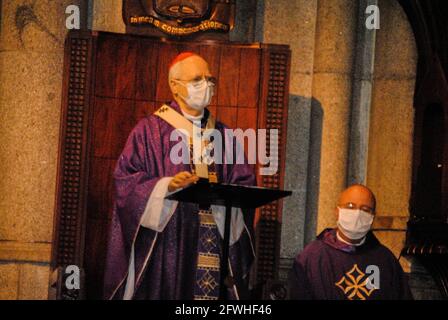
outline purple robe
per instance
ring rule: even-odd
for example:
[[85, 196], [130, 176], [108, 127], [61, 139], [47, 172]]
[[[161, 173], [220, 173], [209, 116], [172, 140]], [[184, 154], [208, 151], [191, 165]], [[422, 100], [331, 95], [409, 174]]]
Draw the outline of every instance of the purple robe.
[[[104, 284], [104, 298], [109, 299], [122, 299], [124, 294], [132, 245], [134, 244], [135, 262], [135, 286], [134, 299], [193, 299], [193, 290], [195, 282], [199, 220], [198, 213], [198, 205], [180, 202], [165, 229], [161, 233], [141, 226], [140, 221], [153, 188], [162, 177], [172, 177], [182, 171], [190, 171], [190, 164], [173, 165], [169, 157], [171, 148], [179, 142], [170, 140], [170, 135], [174, 128], [158, 116], [151, 115], [141, 120], [131, 132], [114, 171], [115, 191], [115, 200], [109, 239]], [[244, 211], [244, 220], [246, 225], [238, 241], [230, 247], [229, 258], [239, 297], [243, 298], [247, 296], [248, 274], [253, 258], [253, 227], [254, 211]], [[246, 164], [215, 164], [219, 182], [247, 185], [255, 185], [254, 167]], [[224, 125], [217, 121], [215, 127], [224, 136]], [[173, 102], [170, 106], [181, 114], [179, 106]], [[210, 112], [206, 109], [204, 115], [203, 126]], [[236, 297], [233, 291], [229, 290], [231, 297]]]
[[[337, 239], [335, 229], [325, 229], [316, 240], [307, 245], [304, 249], [296, 258], [289, 279], [291, 299], [300, 300], [316, 299], [321, 300], [343, 300], [347, 299], [356, 300], [383, 300], [412, 299], [406, 276], [397, 260], [390, 250], [383, 246], [371, 232], [368, 233], [365, 243], [357, 247], [346, 244]], [[372, 265], [378, 267], [379, 289], [370, 289], [365, 285], [366, 277], [373, 272], [367, 268]]]

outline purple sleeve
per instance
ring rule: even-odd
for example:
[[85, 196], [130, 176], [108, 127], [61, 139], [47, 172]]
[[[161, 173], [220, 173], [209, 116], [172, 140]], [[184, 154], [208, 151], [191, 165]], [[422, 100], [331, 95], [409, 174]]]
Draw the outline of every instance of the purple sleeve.
[[143, 214], [150, 195], [157, 182], [162, 178], [161, 173], [158, 169], [161, 160], [156, 158], [156, 144], [160, 143], [156, 137], [154, 125], [150, 126], [149, 119], [143, 119], [132, 131], [120, 156], [114, 172], [116, 213], [122, 226], [123, 236], [127, 244], [131, 245], [140, 225], [140, 221]]
[[[239, 273], [235, 278], [237, 283], [236, 283], [240, 297], [243, 300], [248, 299], [249, 275], [254, 258], [255, 245], [254, 222], [255, 210], [251, 209], [243, 209], [242, 211], [245, 225], [247, 229], [242, 234], [237, 242], [230, 247], [230, 258], [233, 270]], [[248, 163], [246, 156], [244, 156], [244, 163], [238, 164], [235, 159], [236, 151], [236, 139], [234, 139], [233, 150], [234, 159], [233, 164], [223, 164], [223, 182], [226, 183], [250, 186], [256, 185], [254, 166], [249, 164]], [[221, 132], [223, 132], [223, 127], [221, 127]]]
[[290, 272], [288, 278], [290, 294], [290, 300], [311, 300], [312, 296], [308, 279], [306, 273], [302, 264], [300, 260], [300, 255], [296, 257], [294, 262], [293, 267]]
[[[145, 118], [139, 122], [129, 135], [125, 146], [117, 162], [114, 173], [114, 205], [110, 227], [105, 271], [104, 294], [107, 299], [113, 296], [127, 275], [130, 252], [140, 227], [140, 221], [151, 192], [160, 178], [157, 161], [154, 146], [155, 139], [153, 131], [159, 132], [147, 124], [149, 120]], [[147, 230], [153, 232], [155, 237], [155, 231]]]
[[[237, 163], [236, 159], [237, 157], [237, 151], [238, 149], [242, 150], [241, 146], [237, 147], [238, 141], [234, 137], [233, 142], [233, 149], [234, 161], [232, 165], [225, 164], [228, 173], [227, 176], [226, 183], [249, 186], [256, 186], [255, 169], [255, 165], [249, 164], [246, 155], [244, 155], [244, 163]], [[249, 230], [252, 240], [254, 237], [254, 233], [253, 226], [255, 215], [255, 210], [243, 210], [244, 218], [245, 223]]]

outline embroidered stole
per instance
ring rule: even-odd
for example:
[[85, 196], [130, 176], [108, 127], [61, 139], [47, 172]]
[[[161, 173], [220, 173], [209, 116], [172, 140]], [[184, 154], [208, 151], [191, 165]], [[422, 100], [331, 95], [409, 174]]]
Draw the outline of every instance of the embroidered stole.
[[[194, 300], [217, 300], [219, 296], [220, 270], [221, 240], [217, 226], [210, 208], [199, 208], [198, 214], [199, 222], [197, 253], [196, 275], [194, 289]], [[213, 149], [213, 143], [205, 140], [203, 146], [201, 143], [201, 156], [200, 163], [194, 163], [193, 136], [193, 123], [168, 105], [164, 105], [154, 113], [167, 122], [176, 129], [183, 129], [188, 133], [189, 137], [190, 165], [191, 172], [202, 178], [206, 178], [212, 183], [218, 183], [218, 177], [215, 164], [212, 158], [207, 158], [205, 155]], [[215, 121], [210, 113], [208, 119], [205, 129], [201, 128], [201, 132], [208, 129], [214, 129], [215, 125]]]

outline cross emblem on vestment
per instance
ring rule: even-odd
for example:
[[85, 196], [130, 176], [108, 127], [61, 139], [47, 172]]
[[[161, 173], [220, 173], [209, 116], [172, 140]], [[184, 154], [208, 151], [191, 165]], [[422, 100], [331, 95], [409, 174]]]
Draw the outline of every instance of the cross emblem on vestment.
[[367, 284], [369, 279], [367, 275], [359, 269], [356, 263], [352, 269], [345, 274], [335, 285], [341, 289], [349, 300], [364, 300], [371, 295], [377, 288], [368, 288]]

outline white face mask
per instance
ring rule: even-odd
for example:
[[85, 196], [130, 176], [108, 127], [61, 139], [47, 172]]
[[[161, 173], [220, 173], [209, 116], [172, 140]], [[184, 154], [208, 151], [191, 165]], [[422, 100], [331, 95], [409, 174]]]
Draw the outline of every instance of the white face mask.
[[179, 82], [187, 88], [188, 93], [188, 97], [182, 97], [182, 98], [188, 106], [196, 110], [200, 111], [209, 105], [214, 93], [214, 88], [213, 84], [205, 79], [193, 82], [189, 82], [186, 86], [183, 83]]
[[364, 238], [371, 228], [374, 219], [374, 215], [362, 210], [358, 209], [353, 209], [339, 208], [338, 229], [348, 238], [352, 240], [358, 240]]

